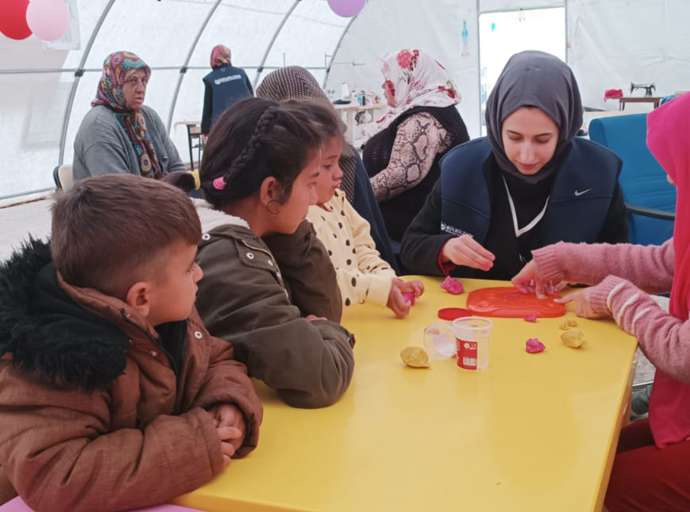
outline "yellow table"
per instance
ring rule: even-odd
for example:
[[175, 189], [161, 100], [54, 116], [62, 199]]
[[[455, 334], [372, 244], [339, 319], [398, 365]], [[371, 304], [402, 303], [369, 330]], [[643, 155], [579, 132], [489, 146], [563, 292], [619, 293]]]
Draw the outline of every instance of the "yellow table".
[[[387, 309], [371, 305], [348, 308], [343, 323], [356, 334], [356, 369], [351, 387], [338, 404], [322, 410], [298, 410], [283, 405], [262, 385], [259, 390], [265, 401], [265, 416], [259, 447], [247, 459], [234, 461], [223, 474], [201, 489], [177, 499], [178, 504], [214, 511], [447, 511], [585, 511], [601, 509], [617, 439], [628, 402], [635, 341], [611, 323], [577, 320], [587, 336], [587, 345], [578, 351], [561, 345], [558, 319], [544, 319], [533, 325], [520, 319], [494, 319], [489, 370], [479, 374], [457, 369], [454, 360], [435, 361], [430, 370], [413, 370], [402, 366], [398, 352], [409, 344], [422, 344], [424, 327], [435, 320], [438, 307], [464, 306], [466, 295], [453, 297], [440, 290], [438, 280], [424, 279], [427, 291], [406, 320], [395, 320]], [[524, 340], [537, 335], [548, 347], [544, 353], [533, 355], [524, 352]], [[497, 285], [493, 282], [463, 280], [467, 288]]]

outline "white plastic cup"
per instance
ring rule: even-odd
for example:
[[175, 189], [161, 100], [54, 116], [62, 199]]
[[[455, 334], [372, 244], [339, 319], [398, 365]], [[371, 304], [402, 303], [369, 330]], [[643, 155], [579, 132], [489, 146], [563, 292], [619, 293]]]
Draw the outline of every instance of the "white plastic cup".
[[456, 346], [457, 366], [463, 369], [476, 371], [488, 369], [489, 363], [489, 345], [492, 326], [492, 322], [486, 318], [476, 317], [465, 317], [456, 319], [452, 323], [452, 327], [456, 340]]
[[446, 322], [437, 321], [433, 323], [425, 328], [424, 333], [424, 346], [431, 359], [446, 359], [455, 356], [456, 350], [455, 334]]

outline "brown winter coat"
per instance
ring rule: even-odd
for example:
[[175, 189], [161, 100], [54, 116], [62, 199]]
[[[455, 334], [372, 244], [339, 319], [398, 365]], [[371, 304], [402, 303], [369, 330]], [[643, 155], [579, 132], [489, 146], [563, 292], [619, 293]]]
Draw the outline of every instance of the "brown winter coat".
[[33, 247], [0, 268], [0, 350], [4, 355], [0, 367], [0, 465], [9, 482], [31, 507], [39, 511], [95, 511], [122, 510], [160, 504], [204, 484], [223, 469], [220, 443], [211, 414], [205, 410], [219, 403], [235, 404], [244, 414], [248, 433], [238, 455], [244, 455], [256, 446], [263, 410], [243, 364], [233, 360], [233, 346], [208, 334], [195, 311], [190, 319], [153, 328], [125, 303], [96, 291], [71, 287], [59, 279], [49, 261], [46, 245], [35, 242]]
[[[237, 359], [245, 363], [251, 376], [262, 380], [277, 392], [287, 404], [297, 407], [322, 407], [334, 403], [346, 390], [350, 382], [354, 366], [352, 347], [354, 340], [351, 334], [338, 324], [329, 320], [308, 321], [302, 314], [316, 313], [317, 306], [303, 306], [321, 295], [338, 302], [338, 307], [330, 306], [320, 309], [333, 311], [340, 310], [340, 297], [331, 260], [310, 260], [303, 263], [308, 275], [298, 276], [299, 267], [294, 260], [291, 264], [291, 282], [299, 282], [303, 313], [292, 301], [277, 260], [262, 239], [256, 236], [242, 220], [228, 215], [227, 222], [203, 234], [197, 259], [205, 275], [199, 283], [197, 306], [210, 332], [214, 335], [232, 341]], [[304, 232], [305, 240], [312, 241], [326, 253], [309, 224]], [[315, 266], [314, 261], [326, 262]], [[317, 289], [310, 293], [309, 286]]]

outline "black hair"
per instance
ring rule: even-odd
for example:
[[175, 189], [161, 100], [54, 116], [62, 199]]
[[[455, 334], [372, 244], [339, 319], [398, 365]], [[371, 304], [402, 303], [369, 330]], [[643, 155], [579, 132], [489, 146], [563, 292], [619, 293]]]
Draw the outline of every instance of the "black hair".
[[264, 179], [270, 176], [275, 177], [283, 188], [281, 202], [289, 197], [294, 181], [324, 141], [307, 108], [294, 104], [290, 105], [259, 98], [249, 98], [235, 104], [224, 112], [216, 122], [210, 132], [201, 165], [200, 174], [202, 188], [207, 201], [215, 208], [221, 210], [231, 202], [256, 194]]

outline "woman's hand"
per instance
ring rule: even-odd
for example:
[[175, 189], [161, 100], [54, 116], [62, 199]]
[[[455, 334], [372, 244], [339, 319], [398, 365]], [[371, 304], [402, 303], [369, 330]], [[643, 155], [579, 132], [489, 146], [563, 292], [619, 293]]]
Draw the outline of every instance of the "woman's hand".
[[466, 234], [450, 239], [444, 246], [442, 250], [442, 260], [449, 261], [456, 265], [469, 267], [487, 271], [492, 268], [495, 260], [495, 256], [472, 238], [470, 234]]

